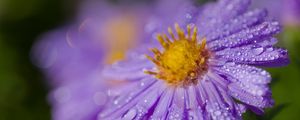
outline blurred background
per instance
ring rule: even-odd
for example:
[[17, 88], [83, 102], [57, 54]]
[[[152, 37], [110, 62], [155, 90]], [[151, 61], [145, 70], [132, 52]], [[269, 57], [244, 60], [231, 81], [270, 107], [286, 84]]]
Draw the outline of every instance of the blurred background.
[[[77, 9], [76, 9], [80, 4], [80, 0], [0, 0], [0, 120], [17, 120], [21, 119], [26, 120], [51, 120], [51, 107], [48, 103], [47, 96], [49, 89], [42, 74], [36, 66], [31, 63], [30, 53], [32, 46], [37, 40], [41, 34], [59, 27], [71, 21], [76, 17]], [[288, 0], [256, 0], [254, 3], [254, 7], [266, 7], [270, 10], [270, 14], [281, 21], [283, 21], [284, 31], [277, 37], [281, 39], [278, 46], [284, 47], [288, 49], [290, 54], [291, 64], [285, 67], [268, 69], [272, 73], [273, 79], [271, 86], [276, 104], [274, 108], [268, 110], [264, 116], [257, 116], [249, 112], [245, 114], [245, 118], [250, 120], [255, 119], [294, 120], [300, 118], [300, 53], [300, 21], [287, 21], [283, 20], [281, 13], [286, 11], [278, 9], [273, 10], [275, 5], [282, 6], [282, 1], [290, 1]], [[300, 17], [300, 8], [299, 1], [296, 5], [296, 8], [298, 5], [298, 10], [289, 10], [299, 15]], [[133, 4], [136, 2], [141, 2], [141, 0], [127, 0], [128, 4]], [[207, 2], [209, 0], [194, 1], [200, 4]], [[111, 3], [118, 4], [120, 0], [111, 0]], [[295, 3], [291, 5], [295, 7]], [[273, 5], [273, 9], [269, 7]]]

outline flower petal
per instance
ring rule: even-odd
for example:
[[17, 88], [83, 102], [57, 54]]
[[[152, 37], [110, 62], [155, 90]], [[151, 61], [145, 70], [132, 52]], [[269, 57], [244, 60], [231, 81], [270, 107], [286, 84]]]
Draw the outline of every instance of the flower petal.
[[110, 119], [114, 119], [123, 117], [126, 112], [131, 108], [136, 105], [138, 101], [142, 100], [145, 95], [149, 95], [150, 92], [152, 94], [150, 95], [161, 94], [160, 89], [157, 89], [161, 87], [160, 83], [152, 79], [146, 79], [143, 81], [145, 81], [143, 85], [140, 84], [140, 82], [133, 83], [129, 83], [127, 86], [125, 85], [127, 89], [124, 90], [120, 95], [116, 96], [109, 96], [111, 97], [111, 101], [108, 105], [107, 103], [107, 108], [101, 113], [99, 117], [105, 119], [103, 118]]
[[269, 73], [267, 71], [251, 66], [239, 64], [234, 64], [236, 63], [228, 62], [230, 63], [225, 63], [225, 64], [219, 67], [214, 67], [215, 70], [221, 74], [226, 76], [227, 77], [234, 78], [234, 80], [230, 79], [229, 78], [230, 82], [237, 82], [239, 81], [244, 83], [257, 84], [267, 84], [271, 81], [271, 77]]
[[110, 66], [107, 66], [102, 72], [103, 77], [108, 78], [106, 79], [121, 80], [137, 80], [147, 76], [149, 76], [143, 72], [147, 69], [152, 69], [153, 65], [144, 55], [140, 57], [136, 57], [135, 59], [131, 59], [118, 62]]
[[200, 93], [196, 87], [192, 86], [191, 86], [187, 88], [186, 93], [187, 91], [187, 96], [185, 101], [186, 105], [185, 106], [188, 118], [189, 119], [201, 120], [205, 120], [209, 118], [208, 117], [204, 111], [203, 108], [205, 101], [203, 101], [202, 102]]
[[237, 33], [214, 41], [208, 42], [208, 48], [213, 51], [218, 51], [222, 50], [226, 48], [230, 48], [235, 47], [246, 45], [253, 43], [259, 42], [265, 39], [262, 38], [264, 38], [273, 35], [279, 32], [280, 31], [280, 27], [278, 22], [274, 21], [270, 21], [272, 22], [264, 22], [260, 24], [255, 26], [241, 31]]
[[229, 94], [225, 92], [223, 92], [221, 93], [218, 89], [218, 87], [212, 82], [213, 81], [209, 79], [206, 81], [202, 81], [199, 87], [202, 87], [205, 92], [207, 96], [207, 102], [205, 108], [208, 113], [209, 114], [211, 119], [217, 120], [222, 119], [241, 119], [241, 113], [239, 113], [236, 107], [228, 105], [231, 104], [235, 104], [234, 101], [229, 99], [231, 101], [225, 101], [223, 96], [229, 96]]
[[170, 103], [170, 108], [168, 110], [167, 119], [184, 119], [186, 117], [184, 113], [185, 108], [184, 108], [185, 103], [184, 102], [185, 98], [184, 94], [185, 90], [184, 88], [176, 88], [175, 93], [173, 96], [173, 100], [171, 104]]
[[[289, 62], [287, 50], [279, 48], [277, 48], [269, 46], [264, 46], [253, 44], [249, 45], [247, 45], [245, 46], [227, 49], [225, 49], [221, 51], [216, 52], [216, 54], [220, 59], [224, 59], [228, 61], [231, 61], [244, 64], [248, 64], [252, 65], [263, 66], [274, 67], [287, 65]], [[264, 44], [266, 43], [262, 43], [260, 44]]]
[[237, 99], [247, 104], [261, 108], [270, 107], [272, 104], [271, 94], [270, 90], [267, 85], [270, 81], [271, 79], [269, 74], [265, 71], [261, 69], [254, 67], [246, 65], [237, 64], [231, 63], [227, 63], [222, 66], [213, 68], [223, 77], [223, 78], [229, 81], [228, 90], [229, 94], [236, 98]]
[[200, 31], [200, 33], [206, 34], [212, 31], [217, 28], [225, 22], [239, 15], [244, 13], [248, 9], [250, 2], [250, 0], [221, 0], [216, 3], [206, 5], [203, 10], [199, 15], [196, 22], [195, 22], [198, 27], [203, 29], [199, 29]]
[[[264, 20], [267, 14], [266, 10], [262, 9], [254, 9], [256, 10], [249, 11], [235, 18], [234, 18], [222, 25], [203, 36], [205, 36], [208, 41], [212, 41], [235, 33], [241, 30], [260, 23]], [[200, 33], [201, 35], [201, 32]]]
[[269, 93], [264, 96], [256, 96], [246, 91], [245, 88], [241, 88], [243, 87], [239, 84], [237, 83], [233, 83], [228, 86], [229, 90], [228, 93], [238, 100], [246, 104], [248, 104], [256, 107], [261, 108], [271, 107], [273, 105], [273, 101], [271, 97], [271, 94]]
[[168, 111], [172, 101], [173, 101], [174, 91], [175, 93], [174, 89], [170, 88], [167, 88], [167, 89], [164, 94], [159, 97], [159, 101], [157, 105], [155, 106], [154, 111], [151, 116], [150, 118], [153, 119], [166, 119], [167, 117]]

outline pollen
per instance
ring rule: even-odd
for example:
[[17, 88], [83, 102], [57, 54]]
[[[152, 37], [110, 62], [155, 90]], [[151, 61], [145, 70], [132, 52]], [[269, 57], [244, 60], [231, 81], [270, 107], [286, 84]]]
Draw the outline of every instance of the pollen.
[[197, 28], [189, 25], [186, 28], [186, 32], [181, 28], [180, 28], [178, 24], [175, 24], [175, 30], [177, 34], [177, 38], [170, 27], [168, 30], [171, 38], [170, 38], [165, 34], [157, 35], [157, 40], [159, 41], [163, 48], [161, 51], [156, 48], [150, 49], [154, 53], [154, 57], [149, 57], [151, 56], [146, 55], [148, 59], [152, 61], [156, 66], [156, 71], [145, 71], [145, 73], [153, 75], [157, 78], [163, 80], [172, 85], [181, 85], [186, 86], [184, 85], [198, 84], [198, 78], [202, 76], [206, 72], [208, 67], [207, 62], [209, 56], [209, 52], [206, 48], [206, 39], [204, 38], [199, 41], [197, 35]]

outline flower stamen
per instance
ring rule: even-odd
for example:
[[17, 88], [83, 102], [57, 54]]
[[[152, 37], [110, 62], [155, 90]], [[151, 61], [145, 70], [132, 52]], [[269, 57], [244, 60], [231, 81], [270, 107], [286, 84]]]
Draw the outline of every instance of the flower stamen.
[[208, 50], [204, 47], [206, 47], [206, 40], [204, 37], [201, 41], [201, 43], [198, 43], [197, 36], [198, 32], [197, 28], [190, 25], [186, 26], [187, 32], [187, 36], [184, 31], [178, 24], [175, 24], [175, 30], [177, 34], [178, 38], [175, 37], [171, 28], [168, 28], [168, 31], [172, 39], [169, 39], [166, 34], [158, 35], [157, 38], [164, 50], [162, 52], [156, 48], [150, 49], [154, 54], [154, 58], [147, 55], [145, 56], [156, 65], [158, 71], [150, 71], [146, 70], [145, 73], [147, 74], [154, 75], [156, 78], [161, 79], [172, 85], [190, 85], [191, 83], [195, 84], [198, 82], [198, 78], [206, 72], [208, 67], [207, 61], [210, 56]]

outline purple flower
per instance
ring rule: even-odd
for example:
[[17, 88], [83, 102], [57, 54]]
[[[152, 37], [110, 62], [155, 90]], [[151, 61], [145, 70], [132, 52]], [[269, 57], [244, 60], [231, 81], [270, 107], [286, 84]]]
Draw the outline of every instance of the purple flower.
[[[92, 119], [96, 119], [98, 114], [102, 109], [104, 104], [108, 101], [107, 96], [104, 92], [107, 87], [123, 84], [122, 81], [105, 80], [100, 74], [101, 69], [105, 65], [113, 63], [121, 59], [126, 59], [125, 52], [141, 43], [147, 43], [152, 41], [141, 41], [151, 37], [151, 33], [159, 29], [157, 23], [167, 19], [161, 16], [168, 17], [167, 13], [176, 9], [181, 0], [171, 0], [174, 5], [169, 7], [164, 7], [170, 2], [156, 2], [149, 6], [138, 6], [114, 5], [102, 1], [98, 2], [92, 1], [87, 1], [82, 5], [77, 19], [71, 24], [49, 32], [44, 35], [33, 48], [33, 62], [42, 69], [48, 79], [48, 83], [51, 89], [49, 96], [49, 101], [52, 107], [52, 118], [56, 120]], [[169, 16], [174, 18], [176, 13], [170, 13]]]
[[284, 1], [283, 7], [284, 9], [282, 13], [283, 17], [285, 23], [289, 25], [298, 25], [299, 27], [300, 23], [300, 1], [298, 0], [281, 0]]
[[[94, 7], [89, 5], [93, 3], [85, 3], [87, 7], [82, 7], [82, 9], [77, 20], [71, 24], [45, 34], [33, 48], [33, 62], [43, 70], [48, 80], [47, 82], [51, 88], [51, 92], [49, 95], [49, 100], [52, 107], [52, 118], [56, 120], [68, 120], [81, 119], [85, 120], [92, 119], [96, 119], [97, 115], [101, 110], [106, 101], [106, 96], [103, 92], [107, 87], [119, 83], [108, 83], [102, 80], [100, 74], [99, 76], [100, 71], [105, 64], [110, 64], [125, 57], [124, 54], [127, 50], [138, 44], [145, 36], [143, 31], [146, 20], [146, 8], [122, 6], [114, 6], [102, 1], [98, 3], [93, 2]], [[89, 11], [93, 9], [95, 11]]]
[[262, 8], [267, 8], [271, 16], [276, 18], [284, 23], [284, 25], [292, 26], [296, 25], [300, 25], [300, 1], [298, 0], [254, 0], [254, 4], [251, 6]]
[[[93, 42], [88, 40], [86, 36], [82, 34], [76, 36], [75, 32], [69, 30], [69, 27], [66, 27], [50, 32], [43, 36], [42, 40], [41, 40], [34, 46], [33, 51], [34, 62], [42, 69], [48, 79], [47, 83], [50, 85], [51, 91], [48, 97], [52, 108], [52, 118], [56, 120], [69, 120], [77, 118], [80, 119], [92, 119], [96, 118], [95, 113], [100, 111], [105, 101], [105, 96], [102, 91], [105, 89], [101, 80], [99, 80], [98, 74], [99, 70], [102, 66], [103, 56], [104, 55], [102, 49]], [[102, 96], [101, 100], [97, 97]]]
[[[200, 8], [195, 8], [191, 6], [186, 6], [185, 12], [176, 14], [183, 17], [173, 17], [182, 19], [168, 19], [166, 23], [175, 22], [175, 27], [165, 28], [161, 24], [156, 31], [157, 39], [160, 44], [147, 44], [129, 52], [126, 60], [115, 63], [111, 66], [107, 66], [102, 72], [102, 76], [107, 79], [123, 82], [120, 86], [111, 88], [107, 91], [110, 101], [99, 115], [97, 119], [124, 119], [128, 120], [135, 119], [194, 119], [198, 120], [205, 119], [242, 119], [242, 113], [249, 109], [258, 114], [262, 114], [264, 108], [271, 107], [274, 103], [268, 84], [271, 80], [270, 73], [258, 67], [277, 67], [289, 64], [287, 50], [272, 46], [278, 41], [273, 36], [280, 32], [280, 27], [278, 22], [267, 19], [266, 11], [261, 9], [248, 10], [250, 0], [221, 0], [215, 3], [210, 3]], [[151, 46], [151, 53], [146, 51]]]

